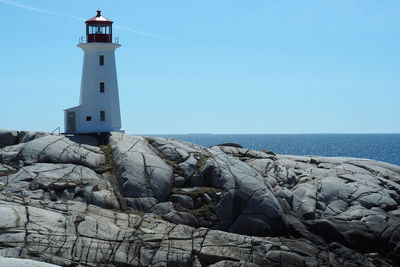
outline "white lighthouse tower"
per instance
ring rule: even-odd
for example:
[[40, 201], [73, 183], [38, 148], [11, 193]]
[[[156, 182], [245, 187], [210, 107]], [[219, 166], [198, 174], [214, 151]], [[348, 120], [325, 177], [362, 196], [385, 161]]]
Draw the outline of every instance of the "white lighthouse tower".
[[99, 9], [96, 16], [86, 21], [86, 38], [81, 37], [78, 46], [84, 51], [84, 57], [82, 73], [80, 96], [80, 102], [78, 106], [64, 110], [65, 128], [65, 133], [91, 133], [102, 132], [121, 131], [121, 124], [118, 89], [115, 58], [115, 51], [120, 45], [117, 38], [112, 38], [112, 24], [113, 22], [102, 16]]

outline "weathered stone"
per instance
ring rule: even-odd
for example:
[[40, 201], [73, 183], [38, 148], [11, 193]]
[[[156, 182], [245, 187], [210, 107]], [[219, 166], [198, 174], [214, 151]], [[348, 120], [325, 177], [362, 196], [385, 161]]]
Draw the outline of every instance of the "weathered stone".
[[188, 159], [189, 155], [197, 151], [197, 149], [194, 149], [194, 145], [173, 139], [169, 139], [153, 137], [149, 138], [149, 142], [169, 160], [179, 163], [184, 161]]
[[79, 197], [83, 197], [88, 203], [107, 208], [120, 208], [118, 201], [111, 183], [102, 176], [97, 174], [92, 170], [86, 167], [69, 164], [60, 164], [39, 163], [21, 168], [17, 173], [7, 176], [0, 177], [0, 181], [5, 183], [4, 193], [22, 194], [26, 197], [39, 199], [43, 199], [46, 195], [46, 192], [52, 196], [52, 200], [72, 200]]
[[161, 215], [162, 215], [175, 211], [174, 207], [172, 202], [168, 201], [169, 202], [163, 202], [156, 204], [153, 206], [151, 211], [156, 214]]
[[20, 133], [19, 131], [19, 136], [18, 143], [26, 143], [32, 140], [46, 136], [47, 136], [52, 134], [47, 132], [43, 132], [25, 131], [21, 131]]
[[5, 258], [4, 258], [0, 257], [0, 266], [5, 267], [56, 267], [60, 265], [58, 265], [50, 264], [42, 262], [32, 260], [28, 259]]
[[19, 162], [19, 165], [29, 165], [35, 163], [68, 163], [77, 164], [93, 168], [99, 167], [106, 162], [104, 155], [99, 148], [90, 146], [77, 144], [62, 136], [56, 135], [47, 135], [49, 136], [39, 137], [30, 141], [7, 147], [0, 149], [0, 162], [7, 163], [14, 163]]
[[186, 195], [184, 195], [172, 194], [170, 197], [171, 201], [177, 203], [178, 203], [183, 207], [187, 209], [194, 209], [194, 204], [193, 200], [190, 196]]
[[66, 135], [65, 137], [69, 139], [71, 141], [79, 144], [83, 144], [92, 146], [96, 146], [100, 145], [99, 140], [96, 138], [92, 136], [84, 135]]
[[174, 178], [173, 187], [180, 187], [184, 186], [185, 182], [185, 178], [181, 176], [175, 176]]
[[215, 146], [211, 148], [215, 150], [221, 151], [227, 154], [235, 157], [246, 158], [253, 158], [257, 159], [266, 158], [271, 158], [275, 159], [277, 158], [272, 156], [274, 156], [272, 152], [268, 151], [268, 153], [267, 153], [260, 151], [251, 150], [235, 146], [223, 146], [219, 145], [221, 146]]
[[195, 227], [198, 223], [197, 224], [197, 219], [191, 214], [187, 212], [183, 212], [173, 211], [172, 212], [165, 214], [161, 217], [168, 221], [177, 224], [183, 224]]
[[206, 193], [205, 192], [202, 196], [203, 199], [206, 204], [211, 204], [212, 202], [212, 200], [210, 196]]
[[135, 210], [146, 212], [147, 211], [151, 211], [153, 207], [157, 204], [158, 200], [155, 198], [151, 197], [131, 198], [126, 197], [123, 199], [125, 199], [127, 206]]
[[14, 145], [18, 143], [18, 132], [16, 131], [12, 131], [4, 130], [0, 129], [0, 148], [6, 146]]
[[185, 178], [189, 179], [198, 171], [197, 160], [193, 155], [191, 155], [183, 162], [178, 165], [180, 170], [182, 171]]
[[31, 132], [17, 132], [18, 139], [0, 148], [0, 256], [43, 260], [62, 266], [271, 266], [356, 266], [389, 265], [400, 261], [400, 166], [362, 159], [277, 155], [235, 147], [219, 146], [209, 149], [173, 139], [135, 137], [112, 132], [110, 139], [113, 156], [107, 155], [108, 168], [104, 168], [105, 155], [98, 147], [87, 144], [88, 140], [69, 139], [62, 136]]
[[203, 200], [202, 197], [197, 197], [194, 202], [194, 207], [195, 209], [199, 209], [203, 204]]
[[137, 137], [125, 135], [117, 133], [113, 133], [110, 138], [110, 144], [113, 150], [116, 170], [120, 185], [122, 195], [129, 198], [152, 197], [160, 201], [166, 200], [170, 194], [172, 186], [172, 179], [173, 175], [172, 168], [159, 157], [149, 146], [148, 142], [142, 137]]
[[[226, 191], [217, 206], [217, 213], [222, 229], [228, 229], [234, 232], [251, 235], [278, 235], [284, 232], [281, 208], [276, 198], [263, 182], [263, 178], [258, 172], [251, 168], [246, 164], [235, 158], [231, 158], [223, 154], [216, 153], [214, 157], [208, 161], [212, 164], [209, 165], [210, 170], [206, 172], [211, 179], [210, 184], [216, 188], [220, 188]], [[253, 227], [256, 223], [259, 227]]]
[[301, 184], [294, 188], [293, 192], [292, 205], [293, 210], [295, 211], [301, 216], [306, 219], [314, 219], [315, 215], [316, 201], [316, 185], [312, 184], [304, 183], [306, 184]]

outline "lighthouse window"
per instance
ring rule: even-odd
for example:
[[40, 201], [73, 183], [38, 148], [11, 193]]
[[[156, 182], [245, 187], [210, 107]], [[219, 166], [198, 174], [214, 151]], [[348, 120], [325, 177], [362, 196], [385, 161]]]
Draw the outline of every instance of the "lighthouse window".
[[86, 121], [91, 121], [92, 117], [91, 119], [91, 116], [87, 116], [86, 119]]
[[104, 65], [104, 55], [100, 55], [99, 58], [99, 65]]
[[105, 111], [100, 111], [100, 119], [101, 121], [105, 121]]
[[100, 82], [100, 93], [104, 93], [105, 91], [105, 83], [104, 82]]
[[88, 28], [88, 33], [91, 34], [110, 34], [111, 32], [111, 26], [97, 25], [89, 25]]

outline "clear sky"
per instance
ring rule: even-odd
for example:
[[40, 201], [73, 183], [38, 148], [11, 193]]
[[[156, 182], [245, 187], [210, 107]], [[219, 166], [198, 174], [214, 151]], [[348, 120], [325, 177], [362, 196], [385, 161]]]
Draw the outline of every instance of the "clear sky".
[[76, 45], [80, 36], [84, 35], [84, 20], [94, 16], [98, 8], [103, 10], [102, 14], [114, 21], [114, 36], [118, 36], [122, 45], [116, 52], [121, 110], [123, 128], [130, 134], [193, 133], [400, 133], [400, 0], [168, 0], [117, 0], [113, 1], [51, 0], [0, 0], [1, 33], [0, 52], [0, 128], [10, 129], [50, 131], [63, 124], [63, 109], [78, 105], [83, 53]]

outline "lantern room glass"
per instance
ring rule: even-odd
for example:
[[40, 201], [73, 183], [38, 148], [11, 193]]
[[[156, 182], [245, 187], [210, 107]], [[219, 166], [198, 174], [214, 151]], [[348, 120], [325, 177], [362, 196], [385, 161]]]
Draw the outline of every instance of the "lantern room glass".
[[88, 25], [87, 34], [111, 34], [111, 25]]

